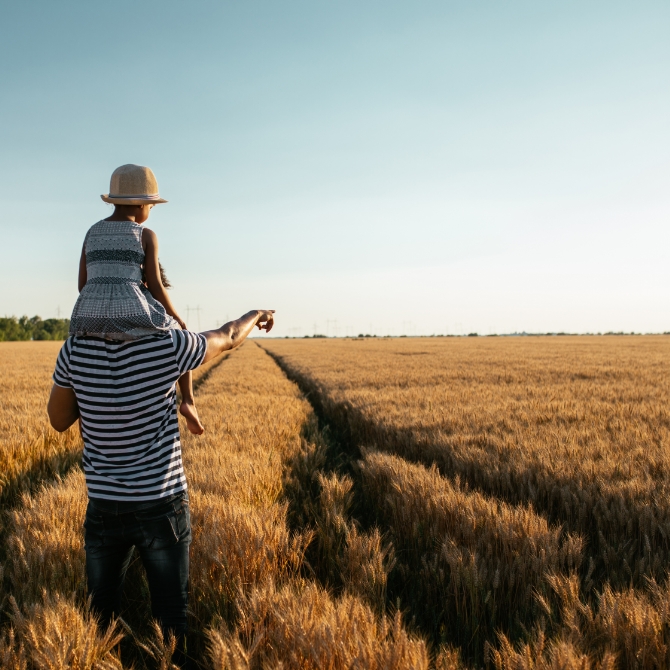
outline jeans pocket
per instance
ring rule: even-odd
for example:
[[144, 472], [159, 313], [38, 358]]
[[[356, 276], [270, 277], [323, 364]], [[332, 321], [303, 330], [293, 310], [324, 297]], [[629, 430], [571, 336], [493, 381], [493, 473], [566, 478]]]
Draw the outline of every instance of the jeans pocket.
[[136, 513], [136, 517], [141, 526], [146, 546], [152, 549], [164, 549], [174, 545], [183, 540], [190, 539], [190, 524], [188, 520], [188, 504], [182, 499], [160, 504], [141, 512]]
[[100, 547], [104, 546], [105, 525], [103, 516], [92, 511], [90, 503], [89, 504], [86, 511], [84, 526], [85, 547]]
[[179, 539], [175, 531], [176, 521], [171, 514], [166, 514], [156, 518], [142, 522], [142, 530], [149, 549], [164, 549], [178, 543]]
[[174, 508], [176, 524], [176, 531], [180, 541], [191, 541], [191, 532], [190, 513], [188, 499], [184, 498], [174, 501]]

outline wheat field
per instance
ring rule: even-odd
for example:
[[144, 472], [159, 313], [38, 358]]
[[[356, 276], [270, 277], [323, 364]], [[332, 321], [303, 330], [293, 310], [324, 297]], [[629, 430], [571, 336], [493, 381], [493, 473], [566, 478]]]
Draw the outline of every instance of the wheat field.
[[3, 342], [0, 348], [0, 368], [5, 382], [0, 420], [0, 505], [12, 504], [21, 492], [26, 491], [57, 474], [62, 474], [74, 463], [82, 447], [81, 441], [75, 430], [61, 435], [50, 427], [46, 415], [46, 406], [51, 386], [50, 380], [61, 342], [44, 341], [40, 342]]
[[397, 561], [389, 576], [389, 600], [400, 604], [433, 646], [446, 642], [460, 649], [470, 662], [503, 668], [560, 667], [666, 667], [670, 664], [665, 592], [670, 555], [670, 424], [669, 401], [670, 337], [545, 337], [541, 338], [446, 338], [268, 341], [265, 346], [310, 399], [349, 461], [333, 465], [352, 478], [358, 518], [364, 528], [377, 528], [394, 548]]
[[[670, 587], [667, 576], [670, 529], [668, 376], [670, 337], [562, 337], [558, 338], [463, 338], [255, 340], [212, 362], [196, 375], [196, 400], [207, 433], [198, 437], [182, 432], [194, 535], [191, 558], [189, 654], [199, 668], [392, 669], [669, 668], [670, 662]], [[150, 622], [146, 580], [136, 559], [129, 572], [122, 618], [113, 629], [102, 631], [87, 608], [82, 527], [87, 495], [79, 463], [81, 444], [76, 427], [61, 435], [48, 428], [45, 405], [59, 342], [0, 343], [0, 359], [10, 390], [0, 412], [3, 599], [0, 638], [1, 668], [169, 668], [170, 645]]]
[[[305, 552], [316, 536], [315, 530], [289, 528], [284, 483], [287, 466], [318, 450], [319, 435], [311, 407], [268, 355], [251, 342], [231, 354], [215, 361], [195, 379], [198, 407], [208, 431], [200, 438], [182, 431], [194, 535], [191, 556], [190, 611], [193, 634], [189, 639], [189, 653], [199, 667], [230, 668], [292, 667], [345, 669], [357, 665], [373, 668], [428, 668], [429, 656], [425, 640], [404, 628], [400, 613], [379, 612], [357, 588], [336, 595], [316, 579], [305, 561]], [[146, 582], [136, 560], [129, 571], [123, 620], [114, 630], [101, 631], [87, 609], [82, 525], [87, 502], [83, 474], [76, 463], [50, 479], [42, 478], [5, 505], [3, 587], [5, 592], [0, 664], [9, 668], [169, 668], [169, 645], [148, 622], [150, 616]], [[44, 386], [27, 397], [23, 418], [35, 433], [46, 430], [44, 409], [57, 347], [53, 347], [35, 384], [34, 370], [23, 368], [25, 386]], [[63, 438], [78, 445], [75, 427]], [[20, 468], [7, 450], [8, 468]], [[11, 413], [2, 418], [12, 427]], [[17, 388], [23, 378], [17, 370]]]

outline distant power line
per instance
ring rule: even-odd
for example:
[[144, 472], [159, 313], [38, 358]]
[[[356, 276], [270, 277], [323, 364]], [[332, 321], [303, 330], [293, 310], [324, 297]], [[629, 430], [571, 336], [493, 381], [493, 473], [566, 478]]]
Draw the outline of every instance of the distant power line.
[[190, 318], [191, 312], [194, 312], [197, 316], [198, 327], [198, 331], [202, 330], [201, 329], [201, 325], [200, 316], [201, 308], [199, 305], [196, 307], [191, 307], [187, 305], [186, 309], [187, 317], [187, 322], [190, 322]]

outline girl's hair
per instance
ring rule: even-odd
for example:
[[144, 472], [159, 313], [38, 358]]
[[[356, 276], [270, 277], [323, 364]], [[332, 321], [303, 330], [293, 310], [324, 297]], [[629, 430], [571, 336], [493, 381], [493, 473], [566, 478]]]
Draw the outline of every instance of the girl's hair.
[[172, 288], [172, 284], [171, 283], [167, 277], [164, 269], [162, 265], [159, 260], [159, 270], [161, 281], [163, 285], [166, 289], [170, 289]]
[[[164, 269], [162, 265], [159, 260], [159, 270], [161, 281], [165, 289], [171, 289], [172, 285], [167, 277]], [[142, 269], [142, 281], [146, 286], [146, 277], [145, 268], [143, 264]]]

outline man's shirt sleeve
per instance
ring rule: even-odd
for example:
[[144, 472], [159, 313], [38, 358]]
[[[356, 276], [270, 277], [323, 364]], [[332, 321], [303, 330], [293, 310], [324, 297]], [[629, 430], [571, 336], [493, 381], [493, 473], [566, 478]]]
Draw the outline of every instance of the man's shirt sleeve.
[[175, 348], [175, 352], [177, 365], [180, 375], [187, 371], [192, 370], [200, 366], [205, 356], [207, 348], [207, 341], [204, 335], [190, 331], [174, 330], [171, 332]]
[[72, 388], [72, 385], [70, 373], [70, 359], [72, 348], [72, 338], [68, 338], [62, 346], [58, 356], [55, 369], [52, 378], [56, 385], [65, 388]]

